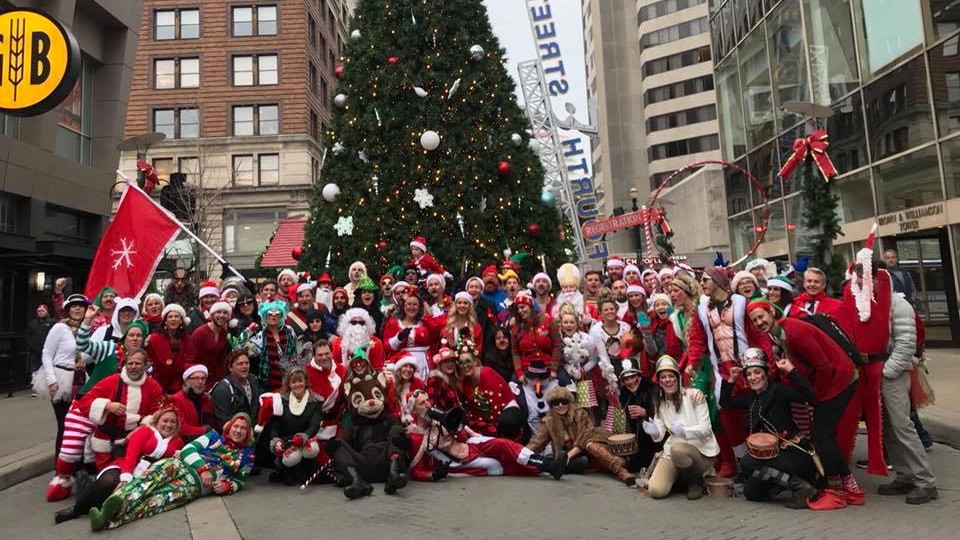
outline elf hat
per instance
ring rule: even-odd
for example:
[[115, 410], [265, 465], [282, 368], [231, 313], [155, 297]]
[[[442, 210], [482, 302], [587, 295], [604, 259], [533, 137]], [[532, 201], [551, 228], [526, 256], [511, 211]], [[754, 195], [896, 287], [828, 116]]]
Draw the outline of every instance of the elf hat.
[[774, 287], [792, 292], [795, 290], [793, 283], [785, 276], [775, 276], [768, 279], [767, 284], [767, 288]]
[[427, 248], [426, 240], [423, 236], [419, 236], [410, 241], [409, 248], [417, 248], [425, 253], [428, 251]]

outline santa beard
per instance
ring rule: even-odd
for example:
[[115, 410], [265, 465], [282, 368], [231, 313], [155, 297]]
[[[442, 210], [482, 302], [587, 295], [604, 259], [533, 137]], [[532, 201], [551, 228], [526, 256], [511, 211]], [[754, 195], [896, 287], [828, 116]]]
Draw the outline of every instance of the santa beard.
[[349, 358], [352, 353], [359, 347], [370, 343], [371, 335], [368, 333], [365, 325], [355, 325], [351, 324], [347, 330], [341, 336], [341, 348], [342, 354]]
[[333, 292], [328, 290], [318, 290], [317, 294], [317, 298], [318, 302], [325, 306], [331, 312], [333, 308], [332, 304], [332, 300]]
[[555, 317], [564, 304], [569, 304], [573, 305], [577, 313], [581, 314], [585, 312], [584, 296], [578, 291], [574, 291], [572, 292], [562, 292], [557, 295], [556, 302], [554, 305], [552, 315]]

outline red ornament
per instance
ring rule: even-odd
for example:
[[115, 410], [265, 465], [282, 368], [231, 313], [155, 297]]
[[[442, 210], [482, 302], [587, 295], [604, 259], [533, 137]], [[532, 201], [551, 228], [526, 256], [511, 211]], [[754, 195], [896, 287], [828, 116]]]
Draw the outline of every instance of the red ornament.
[[296, 246], [292, 248], [291, 255], [293, 259], [299, 261], [303, 255], [303, 251], [304, 251], [302, 246]]
[[340, 78], [343, 74], [345, 71], [345, 66], [341, 65], [337, 65], [334, 70], [334, 74], [336, 78]]
[[538, 224], [536, 223], [532, 223], [527, 226], [527, 231], [530, 236], [536, 236], [540, 233], [540, 228]]
[[379, 250], [386, 250], [389, 246], [388, 242], [382, 240], [375, 243], [375, 247]]
[[398, 57], [394, 56], [390, 56], [388, 59], [388, 63], [392, 65], [396, 65], [397, 64], [399, 60]]
[[507, 176], [511, 171], [511, 166], [510, 162], [506, 160], [503, 160], [498, 163], [497, 170], [497, 174], [501, 176]]

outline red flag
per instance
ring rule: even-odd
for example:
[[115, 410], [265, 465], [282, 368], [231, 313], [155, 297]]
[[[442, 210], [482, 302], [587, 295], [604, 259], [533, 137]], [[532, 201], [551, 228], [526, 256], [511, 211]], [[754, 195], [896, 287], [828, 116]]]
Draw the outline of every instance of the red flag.
[[133, 185], [128, 185], [123, 194], [114, 217], [101, 238], [86, 284], [85, 295], [93, 299], [106, 285], [114, 288], [121, 297], [139, 297], [147, 288], [151, 277], [162, 257], [164, 248], [179, 235], [180, 227], [173, 217], [160, 207], [141, 190]]

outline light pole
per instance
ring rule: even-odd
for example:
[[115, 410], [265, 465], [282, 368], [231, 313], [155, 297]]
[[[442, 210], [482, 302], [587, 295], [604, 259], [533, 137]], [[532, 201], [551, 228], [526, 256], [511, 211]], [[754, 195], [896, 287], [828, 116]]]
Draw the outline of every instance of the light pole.
[[[643, 258], [642, 233], [641, 235], [640, 224], [633, 227], [636, 252], [637, 266], [641, 266]], [[634, 187], [629, 190], [632, 203], [632, 211], [635, 212], [639, 211], [638, 200], [639, 190]]]

